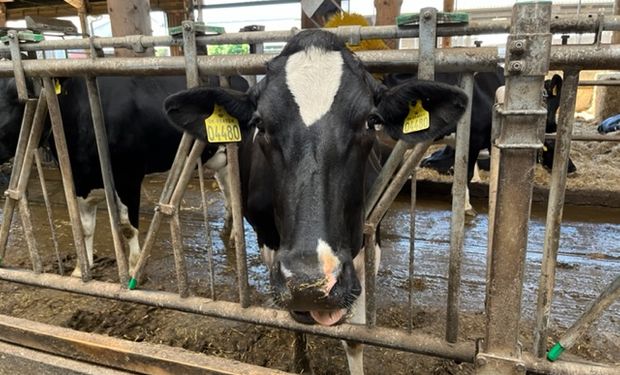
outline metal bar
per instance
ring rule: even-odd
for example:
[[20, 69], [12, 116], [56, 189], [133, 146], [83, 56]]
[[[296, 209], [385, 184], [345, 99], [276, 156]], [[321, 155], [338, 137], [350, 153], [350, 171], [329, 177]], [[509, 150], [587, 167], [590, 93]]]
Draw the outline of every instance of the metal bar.
[[25, 102], [29, 98], [26, 80], [24, 72], [22, 65], [22, 61], [19, 40], [17, 31], [13, 30], [9, 30], [7, 34], [9, 41], [9, 47], [11, 58], [14, 69], [14, 75], [18, 97], [19, 102]]
[[[620, 136], [608, 135], [571, 135], [571, 141], [599, 142], [620, 142]], [[548, 139], [555, 140], [556, 138], [556, 134], [546, 134], [544, 139]]]
[[620, 298], [620, 275], [613, 282], [609, 284], [603, 292], [598, 296], [596, 300], [592, 302], [584, 313], [579, 318], [563, 335], [555, 346], [550, 352], [548, 358], [553, 361], [560, 355], [563, 350], [568, 349], [573, 346], [578, 339], [587, 331], [590, 326], [602, 313], [606, 309], [614, 302]]
[[205, 227], [205, 244], [207, 248], [209, 277], [210, 298], [214, 300], [216, 299], [215, 292], [215, 276], [213, 254], [213, 248], [211, 231], [209, 223], [208, 204], [205, 187], [204, 178], [204, 172], [200, 159], [197, 163], [202, 205], [203, 209], [203, 215]]
[[176, 273], [177, 275], [177, 286], [180, 297], [184, 298], [189, 296], [189, 292], [187, 272], [183, 249], [183, 242], [179, 217], [178, 212], [175, 212], [170, 219], [170, 224], [172, 244], [174, 256]]
[[[414, 277], [415, 273], [415, 255], [416, 215], [415, 204], [410, 204], [409, 211], [410, 220], [409, 251], [409, 280], [408, 309], [408, 326], [409, 332], [413, 332], [415, 314], [414, 313], [414, 309], [415, 295], [414, 291], [415, 279]], [[414, 169], [411, 176], [410, 187], [411, 185], [410, 202], [415, 202], [417, 198], [417, 178], [415, 169]]]
[[[492, 247], [487, 258], [489, 266], [488, 272], [486, 306], [486, 328], [483, 351], [498, 359], [492, 361], [477, 363], [476, 373], [480, 375], [501, 374], [520, 374], [524, 372], [509, 359], [520, 359], [520, 348], [518, 343], [528, 226], [531, 206], [536, 151], [544, 124], [546, 114], [539, 113], [544, 75], [548, 70], [548, 62], [551, 38], [549, 27], [551, 12], [551, 2], [524, 2], [515, 4], [513, 9], [511, 33], [508, 38], [507, 49], [505, 100], [500, 134], [493, 147], [499, 148], [499, 166], [496, 171], [497, 185], [493, 216]], [[533, 144], [529, 147], [513, 148], [509, 146], [525, 144]], [[521, 48], [513, 48], [518, 43]]]
[[24, 194], [24, 190], [15, 197], [11, 198], [9, 192], [17, 190], [19, 179], [23, 169], [24, 159], [27, 154], [28, 142], [32, 128], [36, 107], [39, 103], [35, 99], [27, 100], [24, 106], [24, 110], [15, 154], [13, 160], [13, 167], [11, 173], [8, 190], [4, 194], [6, 197], [3, 212], [3, 220], [0, 229], [0, 264], [5, 255], [7, 243], [14, 212], [18, 197]]
[[207, 144], [202, 141], [196, 141], [193, 146], [185, 162], [177, 183], [168, 205], [172, 210], [171, 214], [170, 225], [177, 278], [179, 293], [180, 297], [187, 297], [189, 293], [184, 253], [182, 243], [182, 237], [179, 216], [179, 208], [187, 186], [193, 174], [196, 163]]
[[366, 313], [366, 326], [373, 329], [376, 325], [376, 276], [375, 272], [376, 258], [377, 255], [375, 246], [376, 240], [376, 228], [369, 228], [369, 233], [366, 233], [364, 243], [364, 286]]
[[233, 219], [233, 230], [235, 242], [235, 246], [237, 273], [239, 292], [239, 299], [241, 307], [246, 308], [250, 305], [250, 295], [248, 278], [246, 249], [241, 196], [241, 187], [239, 166], [238, 145], [233, 143], [226, 144], [227, 157], [228, 179], [230, 186], [230, 203]]
[[[92, 75], [118, 75], [129, 76], [149, 74], [156, 75], [179, 75], [185, 73], [185, 59], [180, 57], [107, 58], [102, 59], [28, 60], [23, 61], [24, 72], [29, 76], [69, 76]], [[486, 71], [495, 71], [499, 58], [497, 48], [482, 47], [480, 48], [455, 48], [436, 51], [436, 72]], [[263, 54], [251, 55], [203, 56], [197, 56], [199, 71], [202, 76], [213, 74], [264, 74], [266, 69], [265, 64], [272, 59], [275, 55]], [[418, 68], [419, 54], [417, 50], [380, 50], [355, 53], [371, 72], [411, 71]], [[610, 67], [620, 59], [620, 46], [605, 46], [598, 49], [608, 59], [607, 63]], [[0, 76], [12, 76], [14, 68], [12, 62], [0, 62]], [[597, 61], [596, 65], [605, 66], [604, 61]], [[577, 50], [572, 53], [581, 54]]]
[[34, 236], [34, 227], [32, 223], [32, 216], [26, 195], [24, 195], [18, 201], [20, 216], [28, 248], [33, 270], [36, 273], [40, 273], [43, 271], [41, 259], [38, 251], [38, 247], [36, 239]]
[[[3, 341], [48, 353], [77, 360], [129, 371], [133, 374], [216, 374], [237, 375], [241, 374], [254, 375], [283, 375], [288, 373], [231, 360], [194, 352], [171, 346], [143, 342], [139, 343], [103, 335], [78, 331], [4, 315], [1, 315], [0, 332]], [[89, 372], [58, 372], [58, 374], [76, 373], [101, 374], [101, 367], [99, 371]]]
[[64, 277], [53, 274], [44, 274], [36, 275], [29, 271], [4, 269], [0, 269], [0, 279], [13, 282], [71, 292], [87, 295], [166, 308], [208, 316], [285, 329], [352, 341], [445, 358], [449, 358], [465, 362], [473, 362], [476, 347], [473, 342], [448, 343], [441, 339], [418, 331], [411, 333], [396, 329], [379, 327], [369, 330], [364, 326], [349, 324], [334, 326], [307, 325], [294, 321], [286, 311], [254, 306], [243, 308], [237, 303], [224, 301], [213, 301], [206, 298], [191, 296], [184, 299], [174, 293], [154, 291], [136, 290], [131, 291], [121, 288], [115, 284], [94, 280], [88, 283], [82, 283], [79, 279]]
[[465, 215], [466, 192], [468, 183], [468, 168], [470, 129], [474, 80], [473, 74], [463, 74], [460, 85], [469, 98], [465, 111], [457, 126], [453, 184], [452, 189], [452, 210], [448, 288], [447, 313], [446, 338], [447, 342], [456, 342], [458, 338], [461, 271], [461, 266], [463, 254]]
[[43, 79], [43, 88], [47, 102], [52, 126], [52, 131], [57, 151], [66, 201], [71, 223], [71, 227], [77, 254], [78, 262], [81, 272], [83, 282], [89, 281], [91, 278], [90, 266], [88, 262], [79, 210], [77, 202], [75, 189], [66, 139], [58, 99], [55, 94], [54, 85], [51, 78], [47, 77]]
[[385, 214], [387, 210], [398, 194], [404, 184], [411, 175], [413, 170], [419, 163], [427, 149], [431, 143], [429, 140], [415, 145], [410, 154], [403, 163], [403, 164], [392, 180], [390, 184], [365, 223], [367, 228], [376, 227]]
[[545, 229], [545, 235], [537, 299], [536, 324], [534, 335], [534, 353], [539, 357], [543, 357], [546, 352], [546, 347], [548, 332], [548, 323], [550, 315], [555, 281], [555, 273], [566, 186], [567, 172], [573, 126], [578, 83], [579, 77], [579, 71], [565, 71], [564, 76], [557, 133], [548, 202]]
[[120, 227], [120, 212], [117, 202], [117, 198], [110, 156], [109, 146], [99, 91], [98, 85], [95, 77], [91, 76], [86, 76], [86, 83], [94, 130], [99, 159], [107, 206], [111, 229], [113, 243], [117, 265], [120, 285], [127, 287], [128, 277], [128, 269], [126, 257], [123, 244], [121, 239], [122, 235]]
[[376, 204], [401, 162], [405, 153], [408, 148], [408, 144], [405, 142], [398, 142], [392, 150], [388, 159], [381, 169], [381, 170], [370, 191], [366, 200], [365, 213], [365, 217], [368, 218]]
[[34, 150], [34, 156], [37, 172], [39, 178], [42, 191], [43, 198], [47, 213], [48, 223], [50, 227], [51, 236], [57, 263], [58, 265], [58, 271], [59, 275], [64, 275], [64, 268], [60, 256], [58, 241], [55, 226], [53, 212], [45, 180], [43, 167], [41, 162], [40, 149], [38, 148]]
[[[25, 75], [32, 76], [127, 75], [139, 75], [143, 74], [164, 75], [184, 74], [184, 59], [180, 57], [150, 58], [109, 58], [93, 60], [23, 60]], [[552, 46], [550, 68], [555, 70], [580, 69], [603, 70], [616, 68], [620, 59], [620, 45], [583, 46], [567, 45], [565, 46]], [[500, 60], [496, 48], [482, 47], [478, 48], [465, 48], [439, 49], [436, 53], [436, 72], [460, 72], [493, 71]], [[265, 64], [274, 56], [266, 54], [254, 55], [198, 56], [199, 71], [201, 75], [216, 74], [265, 74]], [[418, 50], [382, 50], [380, 51], [365, 51], [356, 53], [371, 72], [387, 72], [410, 71], [417, 68], [419, 60]], [[0, 76], [13, 76], [13, 64], [9, 62], [0, 62]]]
[[578, 85], [581, 86], [620, 86], [620, 80], [610, 79], [606, 80], [586, 80], [580, 81]]
[[[207, 45], [276, 42], [286, 42], [301, 30], [295, 28], [290, 30], [276, 31], [239, 32], [197, 37], [197, 42], [199, 46]], [[360, 27], [358, 32], [345, 27], [339, 28], [328, 28], [324, 29], [336, 34], [345, 40], [360, 39], [394, 39], [419, 37], [419, 31], [417, 27], [407, 28], [400, 28], [394, 25], [388, 26], [372, 26]], [[111, 47], [132, 49], [136, 46], [143, 48], [182, 45], [182, 39], [166, 36], [152, 36], [133, 35], [129, 36], [106, 38], [93, 38], [93, 44], [95, 48], [100, 49]], [[437, 30], [437, 36], [452, 36], [508, 33], [511, 23], [507, 21], [470, 21], [467, 25], [457, 26], [441, 25]], [[552, 20], [551, 27], [551, 32], [560, 34], [565, 33], [595, 33], [598, 29], [598, 19], [593, 17], [564, 17]], [[33, 51], [63, 49], [90, 49], [89, 43], [83, 39], [70, 39], [72, 40], [44, 41], [34, 44], [28, 44], [21, 47], [21, 51]], [[605, 16], [603, 23], [603, 31], [620, 31], [620, 16]], [[0, 52], [8, 51], [8, 47], [0, 46]]]
[[[408, 333], [397, 329], [377, 327], [371, 331], [362, 326], [350, 324], [328, 327], [317, 325], [307, 325], [296, 322], [290, 317], [288, 312], [260, 307], [240, 308], [236, 303], [221, 301], [213, 301], [207, 298], [195, 297], [181, 298], [174, 293], [154, 291], [129, 291], [114, 284], [94, 280], [88, 283], [83, 283], [78, 279], [49, 274], [34, 275], [31, 271], [0, 269], [0, 279], [7, 281], [104, 298], [136, 303], [231, 320], [302, 332], [400, 350], [472, 363], [475, 355], [475, 346], [473, 342], [448, 343], [438, 338], [419, 331]], [[524, 352], [522, 360], [529, 369], [549, 374], [574, 375], [579, 374], [608, 375], [617, 374], [618, 366], [605, 366], [561, 361], [553, 363], [538, 359]], [[11, 321], [3, 317], [0, 321], [0, 326]], [[43, 331], [34, 326], [34, 331]], [[31, 326], [39, 323], [29, 322]]]

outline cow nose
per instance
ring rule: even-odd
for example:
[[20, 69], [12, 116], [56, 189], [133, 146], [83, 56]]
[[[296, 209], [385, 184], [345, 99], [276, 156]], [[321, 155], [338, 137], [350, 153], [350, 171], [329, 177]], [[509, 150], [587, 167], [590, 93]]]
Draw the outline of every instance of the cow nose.
[[289, 266], [281, 261], [276, 261], [272, 270], [273, 281], [278, 287], [275, 288], [279, 291], [279, 299], [286, 307], [301, 310], [310, 310], [317, 309], [317, 306], [323, 306], [327, 309], [331, 303], [327, 301], [331, 293], [338, 283], [338, 275], [333, 273], [325, 274], [318, 268], [297, 267]]

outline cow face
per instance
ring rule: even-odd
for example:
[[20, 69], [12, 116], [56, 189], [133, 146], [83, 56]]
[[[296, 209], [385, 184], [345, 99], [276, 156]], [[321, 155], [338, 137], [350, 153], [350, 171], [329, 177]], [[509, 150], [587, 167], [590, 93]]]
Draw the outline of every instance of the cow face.
[[[262, 172], [269, 181], [270, 208], [279, 241], [275, 253], [270, 258], [270, 275], [275, 302], [292, 311], [305, 312], [304, 316], [324, 325], [332, 325], [341, 320], [362, 290], [352, 262], [363, 245], [363, 232], [366, 164], [375, 140], [375, 124], [381, 124], [392, 137], [414, 142], [434, 139], [452, 131], [466, 104], [466, 96], [457, 88], [433, 82], [409, 81], [388, 90], [382, 86], [366, 71], [361, 63], [333, 34], [318, 30], [301, 32], [288, 43], [282, 52], [268, 64], [266, 77], [246, 94], [240, 94], [222, 89], [200, 88], [179, 93], [168, 98], [165, 103], [165, 110], [172, 123], [196, 137], [205, 138], [204, 119], [212, 114], [215, 103], [223, 107], [236, 118], [253, 140], [248, 147], [259, 147], [259, 156], [265, 162], [247, 161], [268, 169]], [[403, 122], [410, 112], [410, 104], [419, 101], [430, 114], [429, 128], [403, 135]], [[251, 191], [261, 186], [248, 186], [243, 191]], [[302, 321], [300, 313], [292, 315]]]
[[0, 164], [4, 163], [14, 156], [16, 148], [24, 109], [24, 105], [20, 103], [19, 104], [15, 82], [13, 78], [0, 79]]

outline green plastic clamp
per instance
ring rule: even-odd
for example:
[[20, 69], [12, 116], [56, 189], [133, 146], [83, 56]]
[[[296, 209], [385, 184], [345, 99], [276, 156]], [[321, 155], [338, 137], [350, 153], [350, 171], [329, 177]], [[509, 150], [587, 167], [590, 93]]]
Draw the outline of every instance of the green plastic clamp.
[[136, 289], [137, 285], [137, 281], [136, 279], [132, 277], [129, 281], [128, 284], [128, 288], [129, 290], [133, 290]]
[[547, 359], [552, 362], [556, 361], [564, 351], [565, 349], [561, 344], [560, 342], [557, 342], [549, 351], [547, 354]]
[[[218, 35], [226, 33], [224, 27], [214, 26], [208, 26], [201, 22], [197, 22], [194, 24], [197, 35]], [[173, 36], [177, 36], [182, 35], [183, 31], [182, 26], [177, 26], [169, 28], [169, 35]]]
[[[460, 12], [437, 12], [437, 25], [448, 24], [452, 25], [457, 24], [467, 24], [469, 21], [469, 14]], [[396, 22], [397, 26], [402, 28], [413, 27], [417, 27], [420, 22], [420, 13], [409, 13], [401, 15], [396, 18]]]
[[[43, 34], [37, 33], [30, 31], [19, 31], [17, 34], [18, 40], [21, 42], [39, 42], [44, 40], [44, 36]], [[8, 43], [9, 41], [8, 35], [4, 34], [6, 35], [0, 36], [0, 42], [4, 43]]]

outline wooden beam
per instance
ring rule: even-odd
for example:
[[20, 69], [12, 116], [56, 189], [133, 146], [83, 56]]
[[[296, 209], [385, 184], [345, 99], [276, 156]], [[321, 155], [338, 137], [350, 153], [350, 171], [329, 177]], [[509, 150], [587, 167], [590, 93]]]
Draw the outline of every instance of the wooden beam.
[[0, 27], [6, 27], [7, 15], [7, 10], [5, 4], [1, 3], [0, 4]]
[[[142, 35], [152, 35], [150, 15], [150, 5], [149, 0], [107, 0], [108, 9], [108, 13], [110, 17], [112, 32], [113, 36]], [[138, 53], [127, 49], [117, 48], [114, 54], [119, 57], [154, 56], [154, 50], [151, 48], [146, 49], [143, 53]]]
[[0, 315], [0, 340], [12, 344], [62, 357], [69, 358], [75, 361], [82, 361], [104, 366], [137, 373], [158, 374], [206, 374], [293, 375], [288, 373], [231, 360], [188, 351], [180, 348], [154, 344], [144, 342], [140, 343], [97, 334], [87, 333], [8, 316]]
[[[396, 17], [400, 15], [400, 11], [402, 3], [402, 0], [374, 0], [374, 4], [376, 11], [376, 19], [375, 24], [376, 26], [389, 25], [395, 25]], [[398, 49], [399, 43], [398, 39], [393, 39], [389, 40], [385, 40], [385, 42], [390, 48], [394, 49]]]

